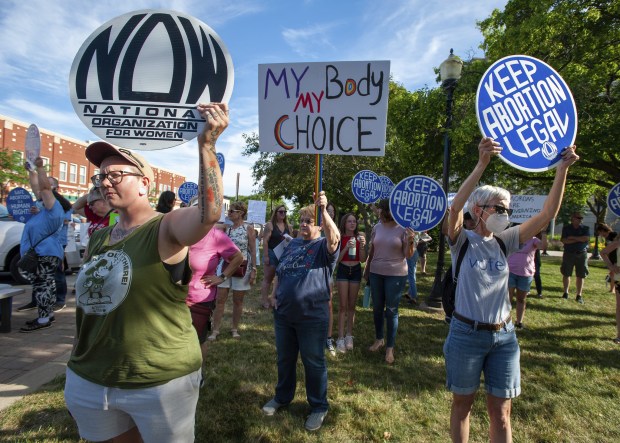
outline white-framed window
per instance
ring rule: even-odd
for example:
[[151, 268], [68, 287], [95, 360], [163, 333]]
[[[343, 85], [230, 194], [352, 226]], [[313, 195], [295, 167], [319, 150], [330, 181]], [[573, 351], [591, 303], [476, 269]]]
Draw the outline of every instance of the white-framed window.
[[72, 183], [76, 183], [77, 181], [77, 165], [72, 163], [70, 164], [69, 175], [69, 182]]
[[82, 185], [86, 184], [86, 179], [87, 181], [86, 174], [86, 166], [79, 166], [79, 184], [83, 184]]
[[61, 161], [59, 163], [59, 181], [67, 182], [67, 162]]

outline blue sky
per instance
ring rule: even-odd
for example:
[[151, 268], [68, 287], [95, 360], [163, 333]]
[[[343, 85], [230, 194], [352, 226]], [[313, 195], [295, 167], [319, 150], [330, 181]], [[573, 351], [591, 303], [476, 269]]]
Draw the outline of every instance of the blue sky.
[[[235, 66], [235, 85], [230, 103], [232, 123], [219, 140], [217, 148], [226, 158], [224, 181], [225, 195], [234, 195], [237, 171], [241, 174], [239, 194], [248, 195], [255, 189], [250, 169], [255, 159], [240, 156], [244, 145], [242, 133], [258, 132], [258, 63], [366, 60], [390, 60], [392, 77], [410, 90], [436, 85], [433, 68], [439, 66], [453, 47], [455, 53], [465, 59], [484, 55], [478, 47], [482, 39], [475, 22], [488, 17], [494, 8], [504, 8], [506, 0], [465, 1], [451, 0], [440, 2], [425, 0], [346, 1], [342, 0], [189, 0], [185, 1], [109, 0], [3, 0], [0, 12], [0, 85], [0, 113], [80, 140], [96, 140], [95, 136], [79, 119], [73, 110], [68, 92], [69, 71], [77, 51], [90, 34], [105, 22], [131, 11], [142, 9], [171, 9], [194, 16], [214, 29], [227, 45]], [[144, 152], [145, 157], [155, 165], [184, 174], [191, 182], [197, 179], [197, 146], [195, 141], [165, 150]]]

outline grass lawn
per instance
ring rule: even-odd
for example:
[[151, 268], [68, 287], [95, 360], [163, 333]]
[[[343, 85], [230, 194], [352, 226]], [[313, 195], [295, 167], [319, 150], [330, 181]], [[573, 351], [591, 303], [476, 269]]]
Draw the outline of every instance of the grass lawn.
[[[206, 386], [201, 392], [197, 413], [196, 442], [432, 442], [449, 440], [448, 427], [451, 395], [446, 391], [442, 347], [447, 331], [442, 314], [430, 314], [401, 303], [399, 329], [395, 349], [396, 363], [390, 367], [384, 363], [383, 353], [374, 354], [367, 351], [374, 338], [371, 310], [358, 307], [355, 331], [355, 350], [328, 360], [330, 411], [322, 429], [313, 435], [302, 428], [308, 411], [303, 382], [303, 369], [299, 362], [297, 394], [293, 403], [270, 418], [263, 417], [260, 407], [273, 396], [276, 379], [276, 358], [271, 314], [259, 308], [259, 287], [247, 296], [239, 341], [230, 337], [230, 304], [218, 340], [211, 346], [207, 367]], [[520, 442], [620, 442], [620, 425], [616, 413], [620, 411], [620, 348], [611, 341], [615, 334], [615, 298], [605, 287], [605, 269], [601, 262], [591, 263], [584, 290], [585, 306], [574, 301], [574, 282], [569, 301], [561, 299], [562, 289], [558, 257], [543, 257], [542, 273], [544, 299], [529, 298], [524, 330], [518, 332], [521, 349], [522, 395], [513, 402], [512, 420], [514, 440]], [[64, 380], [62, 376], [0, 414], [0, 441], [79, 441], [75, 426], [65, 409], [62, 391]], [[488, 441], [488, 425], [484, 395], [478, 395], [472, 415], [471, 442]], [[418, 276], [418, 286], [421, 297], [429, 293], [433, 278]], [[430, 253], [427, 271], [434, 272], [435, 255]], [[333, 308], [337, 314], [337, 295]]]

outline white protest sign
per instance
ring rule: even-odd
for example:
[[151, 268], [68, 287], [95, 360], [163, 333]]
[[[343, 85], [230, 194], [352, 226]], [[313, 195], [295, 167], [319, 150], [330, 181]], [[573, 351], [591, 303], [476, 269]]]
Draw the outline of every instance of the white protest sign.
[[533, 57], [522, 55], [514, 55], [500, 59], [490, 66], [483, 76], [478, 86], [476, 101], [476, 112], [480, 129], [484, 136], [491, 137], [500, 143], [503, 148], [500, 158], [515, 168], [531, 172], [544, 171], [555, 167], [561, 159], [561, 151], [574, 143], [577, 131], [577, 109], [570, 90], [560, 75], [549, 65]]
[[611, 189], [608, 195], [607, 200], [607, 205], [610, 211], [616, 216], [620, 217], [620, 182]]
[[514, 211], [510, 217], [510, 221], [514, 223], [522, 223], [540, 212], [546, 199], [546, 195], [512, 195], [511, 197], [510, 208]]
[[227, 102], [231, 97], [234, 80], [232, 60], [222, 40], [209, 26], [193, 17], [179, 12], [164, 10], [141, 10], [128, 13], [108, 21], [92, 33], [81, 46], [71, 66], [69, 85], [71, 101], [78, 116], [86, 126], [101, 138], [117, 146], [146, 150], [169, 148], [193, 139], [199, 134], [205, 122], [195, 108], [198, 103]]
[[266, 220], [267, 202], [266, 201], [262, 201], [248, 200], [248, 212], [246, 220], [248, 223], [252, 223], [265, 224]]
[[28, 166], [30, 170], [35, 170], [35, 162], [36, 158], [40, 156], [41, 141], [40, 140], [40, 134], [39, 130], [37, 126], [32, 123], [28, 128], [26, 136], [25, 147], [25, 159]]
[[259, 64], [259, 141], [260, 151], [266, 152], [371, 156], [384, 156], [385, 146], [390, 67], [390, 61], [358, 61], [348, 62]]

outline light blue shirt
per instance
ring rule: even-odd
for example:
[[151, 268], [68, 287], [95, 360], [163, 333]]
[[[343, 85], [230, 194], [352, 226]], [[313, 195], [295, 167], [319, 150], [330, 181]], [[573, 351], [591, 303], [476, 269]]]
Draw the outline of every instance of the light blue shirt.
[[36, 214], [31, 217], [25, 225], [20, 246], [20, 254], [24, 255], [33, 245], [37, 245], [35, 249], [38, 256], [54, 256], [62, 259], [64, 256], [64, 249], [61, 243], [62, 228], [65, 217], [65, 213], [59, 202], [55, 201], [53, 207], [49, 210], [44, 207]]

